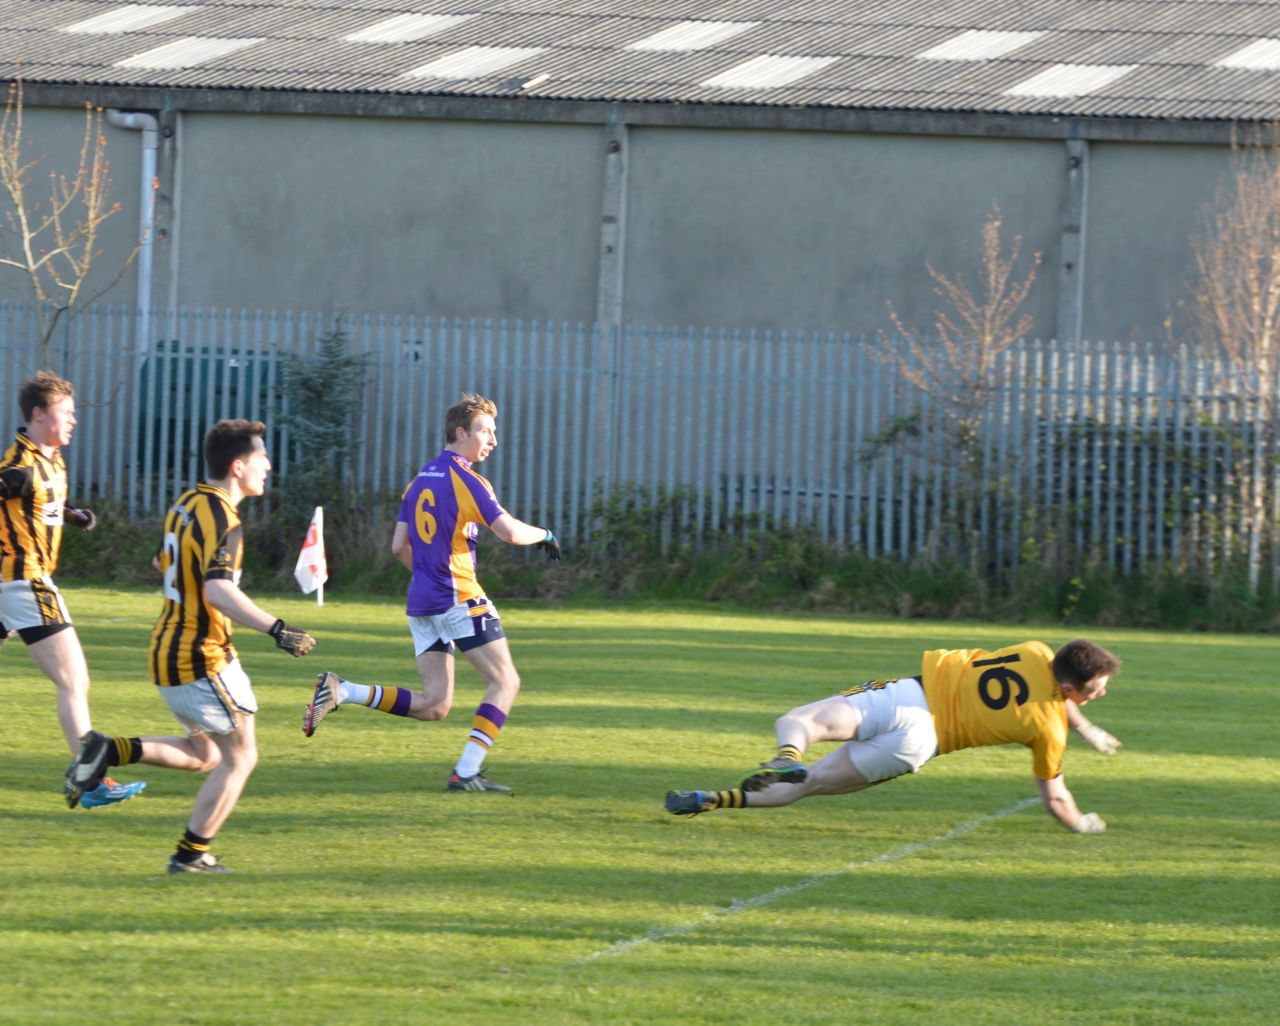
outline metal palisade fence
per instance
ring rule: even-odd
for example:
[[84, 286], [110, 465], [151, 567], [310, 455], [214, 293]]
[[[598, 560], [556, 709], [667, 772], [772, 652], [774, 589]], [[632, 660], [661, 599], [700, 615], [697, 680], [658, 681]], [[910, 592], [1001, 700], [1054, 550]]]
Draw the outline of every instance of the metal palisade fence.
[[[694, 542], [758, 527], [809, 530], [839, 546], [897, 559], [949, 556], [997, 576], [1050, 562], [1088, 561], [1127, 572], [1154, 565], [1212, 567], [1237, 556], [1264, 524], [1261, 557], [1275, 574], [1270, 528], [1280, 501], [1274, 456], [1274, 398], [1252, 394], [1242, 378], [1184, 346], [1024, 341], [1005, 352], [959, 404], [955, 382], [909, 384], [885, 352], [895, 341], [836, 334], [526, 322], [282, 312], [162, 310], [151, 314], [151, 343], [134, 345], [135, 318], [127, 309], [99, 306], [80, 312], [59, 335], [43, 362], [76, 382], [80, 423], [68, 455], [71, 496], [112, 496], [140, 516], [159, 514], [173, 495], [202, 476], [200, 443], [207, 426], [225, 416], [267, 420], [276, 473], [287, 480], [295, 450], [288, 426], [287, 366], [317, 358], [319, 338], [338, 329], [364, 365], [354, 432], [360, 487], [371, 495], [397, 494], [419, 465], [440, 450], [444, 409], [466, 390], [489, 395], [499, 404], [499, 447], [482, 468], [510, 512], [580, 541], [599, 528], [593, 505], [620, 490], [664, 506], [667, 532]], [[0, 390], [17, 425], [16, 386], [41, 364], [30, 308], [0, 303]]]

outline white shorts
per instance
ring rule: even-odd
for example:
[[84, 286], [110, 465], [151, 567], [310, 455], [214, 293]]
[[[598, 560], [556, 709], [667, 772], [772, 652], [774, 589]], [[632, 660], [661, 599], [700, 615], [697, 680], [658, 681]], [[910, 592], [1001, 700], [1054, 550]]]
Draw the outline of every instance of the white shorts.
[[861, 717], [855, 736], [845, 747], [856, 769], [870, 781], [877, 782], [918, 770], [937, 753], [938, 743], [934, 723], [919, 679], [913, 677], [895, 680], [870, 682], [850, 689], [842, 694]]
[[0, 583], [0, 622], [7, 631], [15, 631], [73, 623], [56, 586], [48, 576], [30, 580], [19, 580]]
[[483, 595], [454, 606], [442, 613], [425, 616], [407, 616], [414, 645], [415, 657], [427, 651], [453, 652], [454, 648], [466, 652], [505, 636], [496, 606]]
[[250, 680], [238, 661], [234, 660], [221, 671], [191, 683], [175, 686], [157, 687], [169, 708], [188, 734], [211, 733], [222, 735], [231, 733], [238, 727], [238, 716], [255, 714], [258, 707]]

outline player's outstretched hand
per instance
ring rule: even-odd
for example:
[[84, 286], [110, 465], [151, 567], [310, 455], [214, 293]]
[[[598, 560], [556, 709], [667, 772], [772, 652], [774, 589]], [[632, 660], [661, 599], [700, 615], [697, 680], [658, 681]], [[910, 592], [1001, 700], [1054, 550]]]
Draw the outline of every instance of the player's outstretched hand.
[[277, 619], [268, 632], [275, 640], [277, 647], [297, 657], [303, 656], [312, 651], [316, 644], [316, 639], [304, 630], [288, 625], [281, 619]]
[[1097, 752], [1106, 755], [1114, 755], [1123, 747], [1122, 743], [1111, 734], [1092, 723], [1085, 723], [1076, 728], [1078, 735]]
[[1098, 814], [1091, 812], [1082, 814], [1073, 829], [1074, 833], [1101, 833], [1106, 831], [1106, 824]]
[[541, 542], [537, 543], [537, 547], [544, 548], [550, 561], [560, 561], [562, 557], [561, 548], [560, 544], [551, 530], [547, 529], [546, 536]]
[[97, 522], [96, 516], [91, 509], [69, 508], [64, 508], [63, 514], [64, 522], [87, 532], [94, 530]]

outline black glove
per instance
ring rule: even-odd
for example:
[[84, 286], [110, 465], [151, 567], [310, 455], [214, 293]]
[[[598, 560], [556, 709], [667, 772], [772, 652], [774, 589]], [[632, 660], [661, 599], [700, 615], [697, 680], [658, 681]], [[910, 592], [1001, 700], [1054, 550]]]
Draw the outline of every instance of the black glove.
[[63, 518], [65, 523], [82, 529], [87, 532], [95, 529], [97, 521], [96, 516], [91, 509], [69, 508], [63, 508]]
[[277, 647], [297, 657], [303, 656], [311, 651], [316, 645], [316, 639], [304, 630], [288, 625], [281, 619], [277, 619], [268, 632], [275, 639]]
[[34, 490], [31, 468], [27, 467], [12, 467], [0, 472], [0, 498], [21, 497], [32, 497]]
[[561, 561], [561, 548], [560, 544], [551, 530], [547, 529], [546, 536], [541, 542], [536, 543], [536, 547], [544, 548], [550, 561]]

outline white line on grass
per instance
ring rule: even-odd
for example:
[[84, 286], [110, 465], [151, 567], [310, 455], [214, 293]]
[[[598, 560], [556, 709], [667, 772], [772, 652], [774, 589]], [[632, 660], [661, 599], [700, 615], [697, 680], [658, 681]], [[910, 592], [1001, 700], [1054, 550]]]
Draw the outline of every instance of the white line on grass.
[[734, 899], [727, 908], [705, 913], [694, 921], [669, 927], [655, 928], [640, 936], [618, 942], [569, 964], [584, 965], [595, 960], [625, 953], [638, 947], [690, 932], [711, 923], [772, 903], [778, 899], [830, 881], [853, 871], [903, 859], [946, 843], [987, 824], [1009, 816], [1039, 802], [1039, 797], [1028, 797], [1011, 806], [960, 824], [931, 839], [909, 843], [869, 859], [854, 862], [834, 871], [813, 876], [748, 899]]

